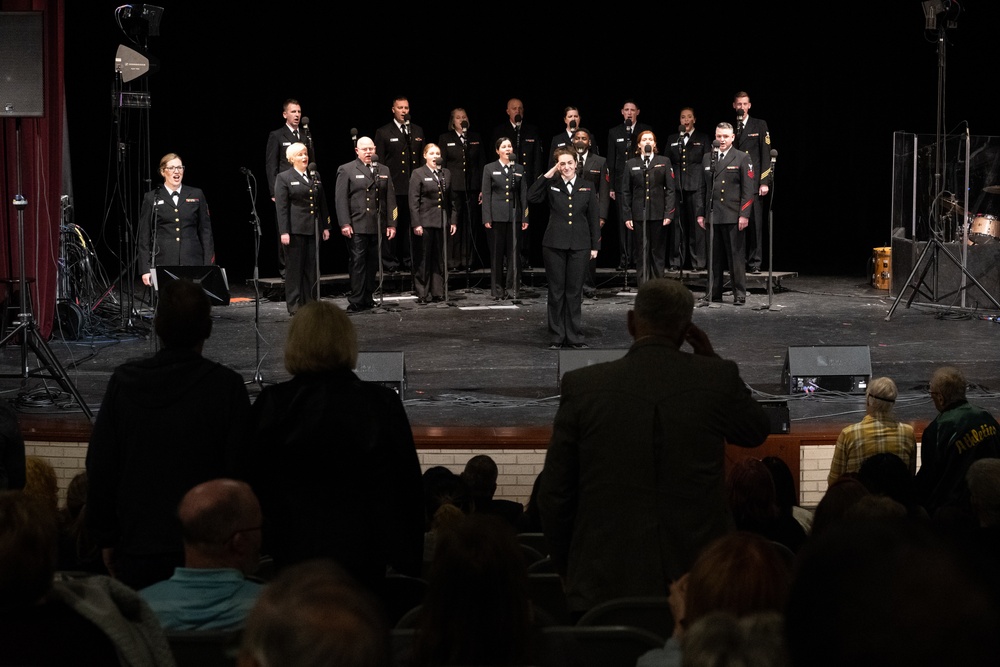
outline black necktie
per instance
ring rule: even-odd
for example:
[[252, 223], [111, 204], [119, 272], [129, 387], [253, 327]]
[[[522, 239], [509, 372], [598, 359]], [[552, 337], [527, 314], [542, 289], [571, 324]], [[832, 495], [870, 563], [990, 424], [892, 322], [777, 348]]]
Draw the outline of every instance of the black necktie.
[[179, 191], [173, 191], [171, 194], [173, 201], [175, 207], [179, 205]]
[[572, 182], [567, 182], [566, 185], [569, 196], [573, 194], [573, 186]]
[[644, 160], [645, 167], [648, 169], [650, 165], [650, 158], [646, 157]]

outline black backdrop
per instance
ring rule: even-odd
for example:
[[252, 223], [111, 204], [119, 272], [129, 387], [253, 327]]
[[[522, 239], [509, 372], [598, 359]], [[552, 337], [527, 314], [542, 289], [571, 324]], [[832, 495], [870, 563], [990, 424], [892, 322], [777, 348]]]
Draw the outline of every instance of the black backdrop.
[[[445, 128], [450, 108], [462, 105], [469, 113], [472, 129], [487, 135], [503, 118], [507, 98], [517, 96], [526, 104], [525, 120], [539, 127], [545, 139], [560, 131], [563, 106], [576, 105], [602, 148], [625, 98], [633, 97], [662, 140], [676, 129], [679, 108], [694, 105], [700, 129], [711, 133], [716, 122], [733, 119], [732, 94], [740, 89], [750, 92], [753, 115], [767, 120], [779, 157], [774, 205], [776, 268], [811, 274], [865, 275], [873, 247], [889, 245], [893, 131], [935, 133], [938, 51], [925, 33], [921, 2], [821, 4], [710, 0], [687, 7], [681, 18], [672, 3], [605, 5], [598, 12], [576, 5], [554, 8], [538, 3], [521, 4], [520, 14], [490, 12], [493, 6], [394, 5], [319, 3], [274, 3], [262, 8], [237, 3], [165, 2], [160, 37], [150, 39], [150, 52], [162, 62], [160, 71], [150, 76], [150, 149], [154, 162], [167, 151], [181, 153], [188, 168], [184, 181], [204, 189], [211, 207], [218, 260], [236, 281], [250, 276], [254, 256], [249, 202], [241, 166], [258, 176], [258, 209], [266, 227], [261, 259], [262, 276], [275, 275], [273, 210], [264, 181], [264, 150], [267, 133], [281, 124], [281, 102], [288, 97], [298, 98], [311, 122], [320, 170], [332, 185], [337, 165], [354, 158], [349, 128], [369, 134], [389, 120], [392, 97], [406, 94], [415, 121], [433, 141]], [[114, 3], [68, 2], [66, 12], [67, 108], [77, 222], [97, 238], [116, 238], [117, 213], [106, 211], [114, 180], [111, 156], [113, 59], [118, 43], [127, 43], [114, 21]], [[955, 30], [949, 31], [946, 129], [954, 130], [967, 120], [973, 134], [997, 134], [996, 1], [969, 0]], [[346, 270], [344, 240], [335, 235], [323, 251], [324, 272]]]

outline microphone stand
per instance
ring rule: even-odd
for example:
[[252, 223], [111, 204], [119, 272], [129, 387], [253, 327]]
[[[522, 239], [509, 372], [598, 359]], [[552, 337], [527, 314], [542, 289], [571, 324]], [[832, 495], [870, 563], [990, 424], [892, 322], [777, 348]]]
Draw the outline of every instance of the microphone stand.
[[253, 378], [244, 382], [245, 385], [257, 384], [261, 389], [266, 384], [273, 384], [264, 380], [261, 371], [262, 362], [260, 345], [261, 341], [260, 326], [260, 296], [259, 273], [259, 254], [262, 235], [260, 221], [255, 202], [255, 179], [250, 169], [243, 169], [247, 182], [247, 192], [250, 199], [251, 213], [250, 223], [253, 227], [254, 233], [254, 258], [253, 281], [255, 297], [254, 323], [255, 345], [255, 372]]
[[448, 258], [448, 253], [447, 248], [450, 228], [445, 206], [445, 197], [446, 191], [445, 176], [443, 168], [438, 163], [439, 173], [439, 177], [437, 180], [439, 198], [442, 203], [441, 209], [442, 235], [443, 279], [444, 277], [444, 301], [448, 302], [448, 283], [449, 279]]
[[[647, 282], [650, 278], [650, 269], [651, 253], [648, 252], [648, 231], [647, 220], [649, 213], [650, 194], [649, 185], [649, 168], [645, 162], [645, 153], [642, 160], [643, 162], [644, 192], [645, 196], [643, 209], [642, 232], [642, 263], [643, 267], [642, 271], [643, 283]], [[637, 287], [638, 285], [638, 272], [637, 274]], [[650, 161], [653, 156], [650, 154]]]
[[[382, 207], [380, 187], [379, 169], [378, 162], [375, 155], [370, 163], [374, 168], [374, 183], [376, 204], [375, 210], [376, 243], [379, 269], [378, 270], [379, 279], [378, 288], [379, 298], [378, 303], [379, 307], [383, 307], [384, 295], [384, 268], [381, 249], [382, 245], [382, 235], [384, 231], [382, 228]], [[364, 268], [367, 276], [367, 267]]]
[[321, 298], [320, 246], [322, 236], [320, 229], [321, 223], [321, 215], [319, 203], [319, 198], [323, 196], [321, 179], [318, 170], [314, 169], [310, 171], [309, 175], [316, 192], [315, 196], [317, 204], [314, 208], [313, 212], [314, 226], [314, 240], [315, 250], [314, 254], [315, 270], [315, 298], [318, 302]]
[[767, 288], [768, 299], [767, 306], [757, 307], [753, 310], [771, 310], [773, 298], [773, 237], [774, 233], [773, 222], [773, 206], [775, 187], [776, 161], [777, 150], [772, 150], [770, 160], [770, 174], [771, 184], [769, 189], [768, 208], [767, 214], [769, 230], [768, 231], [768, 250], [769, 254]]
[[[516, 168], [518, 164], [516, 161], [511, 161], [510, 165], [512, 181], [513, 184], [510, 211], [512, 246], [513, 251], [512, 256], [512, 266], [508, 267], [508, 271], [513, 271], [514, 292], [512, 302], [519, 302], [520, 298], [519, 293], [521, 282], [519, 272], [518, 228], [521, 223], [517, 222], [518, 213], [521, 209], [522, 204], [518, 200], [520, 186], [517, 181], [517, 175]], [[501, 287], [501, 293], [505, 292], [505, 288]], [[524, 173], [521, 178], [525, 178]]]

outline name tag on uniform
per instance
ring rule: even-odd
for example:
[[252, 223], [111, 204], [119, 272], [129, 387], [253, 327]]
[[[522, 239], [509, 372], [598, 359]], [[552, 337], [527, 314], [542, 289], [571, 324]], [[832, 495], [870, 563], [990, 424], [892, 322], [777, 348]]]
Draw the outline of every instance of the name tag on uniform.
[[621, 137], [616, 139], [616, 143], [621, 143], [625, 142], [625, 138], [623, 137]]
[[456, 143], [454, 142], [445, 143], [447, 147], [452, 147], [456, 146]]
[[363, 179], [367, 177], [363, 174], [356, 174], [355, 177], [357, 179]]
[[390, 142], [397, 142], [400, 140], [397, 138], [390, 138]]
[[556, 192], [565, 193], [566, 192], [564, 188], [554, 187], [556, 186], [550, 186], [550, 190]]
[[163, 205], [165, 202], [166, 201], [161, 199], [156, 202], [156, 205]]
[[502, 175], [502, 172], [500, 171], [499, 171], [492, 172], [492, 175], [496, 175], [498, 176]]
[[425, 182], [429, 182], [434, 180], [433, 178], [429, 177], [425, 177], [424, 180]]
[[291, 145], [291, 142], [286, 141], [282, 143], [282, 146], [286, 146], [286, 147]]
[[642, 168], [637, 166], [633, 167], [630, 169], [636, 171], [641, 171]]
[[292, 181], [291, 180], [290, 185], [299, 185], [302, 184], [298, 181]]

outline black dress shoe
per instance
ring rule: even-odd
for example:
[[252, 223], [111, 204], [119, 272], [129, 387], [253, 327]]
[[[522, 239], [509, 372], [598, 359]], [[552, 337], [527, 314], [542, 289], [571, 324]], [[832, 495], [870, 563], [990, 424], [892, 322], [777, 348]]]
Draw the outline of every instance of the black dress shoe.
[[746, 301], [744, 297], [735, 297], [734, 300], [734, 305], [737, 306], [744, 306]]
[[351, 303], [346, 307], [346, 312], [351, 313], [356, 313], [363, 312], [364, 308], [357, 304]]
[[589, 349], [589, 345], [585, 343], [579, 342], [581, 343], [573, 343], [569, 345], [570, 348], [578, 350], [585, 349]]
[[748, 271], [750, 273], [756, 275], [761, 273], [761, 271], [760, 267], [750, 267]]
[[561, 343], [558, 343], [554, 342], [549, 344], [548, 349], [551, 350], [559, 350], [563, 347]]

